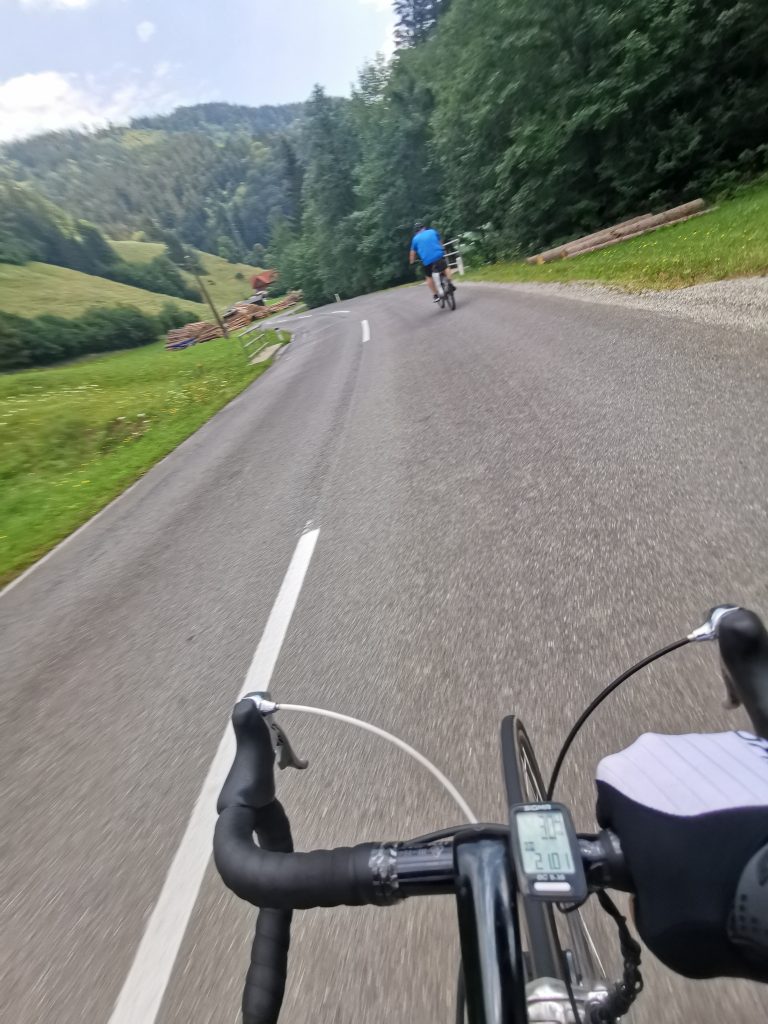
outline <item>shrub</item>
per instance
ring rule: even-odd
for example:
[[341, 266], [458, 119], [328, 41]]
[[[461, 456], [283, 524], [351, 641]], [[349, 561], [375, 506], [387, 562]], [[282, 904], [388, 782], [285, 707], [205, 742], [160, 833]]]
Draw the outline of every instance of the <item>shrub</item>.
[[[47, 364], [91, 353], [113, 351], [145, 345], [155, 341], [161, 328], [159, 320], [130, 305], [113, 308], [92, 307], [79, 319], [70, 319], [49, 315], [28, 319], [5, 315], [0, 326], [0, 371]], [[170, 317], [172, 308], [175, 320], [186, 320], [185, 316], [170, 303], [164, 309], [166, 317]]]
[[164, 303], [156, 317], [160, 331], [165, 332], [175, 328], [181, 327], [189, 321], [189, 314], [174, 303], [170, 302]]
[[12, 370], [25, 368], [31, 365], [31, 358], [23, 339], [19, 325], [24, 323], [21, 318], [5, 315], [0, 322], [0, 370]]
[[200, 302], [202, 297], [198, 289], [187, 283], [180, 271], [167, 256], [161, 255], [145, 263], [132, 263], [120, 261], [105, 271], [104, 276], [116, 281], [156, 293], [172, 295], [176, 297]]

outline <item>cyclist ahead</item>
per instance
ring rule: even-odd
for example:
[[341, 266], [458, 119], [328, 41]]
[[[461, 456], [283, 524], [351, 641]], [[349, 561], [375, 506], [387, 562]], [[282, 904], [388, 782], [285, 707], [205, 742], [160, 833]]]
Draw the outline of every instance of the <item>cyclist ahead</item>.
[[445, 257], [445, 250], [438, 233], [435, 229], [426, 227], [422, 221], [417, 221], [414, 226], [414, 235], [410, 246], [409, 261], [411, 265], [419, 258], [423, 265], [427, 285], [432, 294], [434, 303], [439, 301], [436, 286], [431, 274], [443, 272], [451, 284], [451, 288], [456, 291], [452, 281], [452, 274]]

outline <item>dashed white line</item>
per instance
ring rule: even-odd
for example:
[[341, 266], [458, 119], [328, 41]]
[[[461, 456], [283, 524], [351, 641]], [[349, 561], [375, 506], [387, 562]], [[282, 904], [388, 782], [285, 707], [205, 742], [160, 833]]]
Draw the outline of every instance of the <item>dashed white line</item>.
[[370, 328], [368, 320], [364, 320], [361, 322], [362, 328], [362, 342], [365, 343], [370, 341]]
[[[144, 932], [133, 962], [109, 1020], [109, 1024], [154, 1024], [211, 855], [213, 833], [216, 819], [216, 800], [231, 764], [234, 752], [234, 736], [229, 725], [217, 750], [186, 828]], [[319, 536], [319, 528], [304, 533], [299, 540], [240, 692], [240, 696], [249, 691], [267, 689], [293, 614]]]

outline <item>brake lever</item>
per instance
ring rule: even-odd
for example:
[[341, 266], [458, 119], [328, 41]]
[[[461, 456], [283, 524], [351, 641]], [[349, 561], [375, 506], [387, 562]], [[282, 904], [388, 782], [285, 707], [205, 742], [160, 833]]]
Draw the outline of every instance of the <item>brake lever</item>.
[[269, 692], [261, 691], [246, 694], [244, 698], [252, 700], [266, 722], [269, 728], [273, 750], [277, 759], [278, 767], [282, 770], [289, 767], [303, 770], [308, 767], [308, 761], [300, 758], [296, 753], [283, 729], [273, 717], [276, 707]]
[[278, 759], [278, 765], [281, 770], [290, 767], [302, 770], [308, 768], [308, 761], [299, 757], [294, 750], [284, 731], [276, 721], [273, 719], [269, 722], [270, 730], [273, 736], [273, 746]]
[[[690, 642], [719, 641], [720, 626], [724, 618], [734, 612], [743, 610], [737, 605], [725, 604], [711, 609], [705, 622], [687, 636]], [[741, 701], [730, 672], [721, 659], [721, 673], [726, 693], [722, 706], [727, 710], [733, 710], [741, 706]]]

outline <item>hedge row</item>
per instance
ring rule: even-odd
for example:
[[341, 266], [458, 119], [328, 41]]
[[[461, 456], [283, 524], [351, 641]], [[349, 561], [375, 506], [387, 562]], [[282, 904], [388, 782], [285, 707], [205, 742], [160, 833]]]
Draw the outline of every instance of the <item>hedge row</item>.
[[166, 303], [158, 316], [151, 316], [132, 306], [122, 306], [113, 308], [95, 307], [88, 309], [80, 318], [70, 319], [49, 315], [29, 319], [3, 314], [0, 320], [0, 372], [45, 365], [91, 353], [106, 352], [142, 346], [154, 342], [160, 334], [187, 322], [188, 316], [174, 304]]
[[202, 300], [202, 296], [198, 288], [187, 283], [179, 270], [166, 255], [160, 255], [145, 263], [133, 263], [119, 260], [96, 271], [99, 275], [114, 281], [153, 292], [198, 302]]

